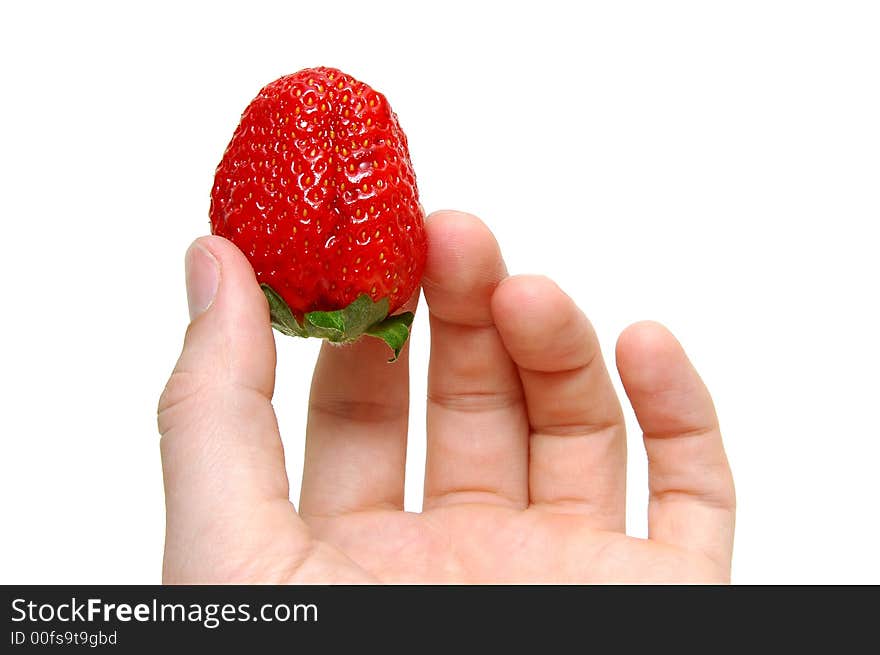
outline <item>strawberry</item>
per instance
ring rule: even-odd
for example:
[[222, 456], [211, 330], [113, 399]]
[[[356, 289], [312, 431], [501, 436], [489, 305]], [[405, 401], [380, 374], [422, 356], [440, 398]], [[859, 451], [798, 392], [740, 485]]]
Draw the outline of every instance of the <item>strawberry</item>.
[[249, 260], [269, 302], [273, 326], [286, 335], [322, 337], [333, 342], [350, 342], [365, 334], [384, 339], [397, 357], [408, 335], [412, 313], [388, 316], [408, 300], [417, 288], [426, 262], [426, 239], [423, 216], [405, 134], [384, 95], [335, 68], [318, 67], [284, 76], [264, 87], [246, 109], [215, 173], [210, 212], [212, 231], [236, 244]]

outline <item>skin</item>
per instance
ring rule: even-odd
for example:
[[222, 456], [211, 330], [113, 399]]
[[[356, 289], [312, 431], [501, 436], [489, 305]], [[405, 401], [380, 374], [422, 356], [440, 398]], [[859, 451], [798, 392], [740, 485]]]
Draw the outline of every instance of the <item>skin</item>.
[[627, 455], [623, 413], [590, 322], [569, 297], [546, 277], [508, 276], [497, 243], [485, 225], [471, 215], [446, 210], [427, 217], [429, 252], [423, 288], [432, 327], [423, 512], [403, 512], [409, 392], [407, 351], [394, 366], [387, 364], [387, 346], [372, 338], [344, 347], [322, 346], [312, 381], [300, 507], [291, 504], [281, 441], [271, 401], [276, 360], [267, 304], [247, 260], [231, 243], [215, 236], [199, 238], [187, 252], [187, 277], [192, 318], [181, 355], [160, 400], [158, 417], [166, 495], [167, 521], [163, 577], [164, 583], [540, 583], [669, 582], [729, 582], [735, 515], [734, 487], [711, 397], [677, 340], [661, 325], [646, 321], [626, 328], [616, 344], [617, 369], [641, 427], [649, 465], [649, 538], [639, 539], [625, 535], [625, 471]]

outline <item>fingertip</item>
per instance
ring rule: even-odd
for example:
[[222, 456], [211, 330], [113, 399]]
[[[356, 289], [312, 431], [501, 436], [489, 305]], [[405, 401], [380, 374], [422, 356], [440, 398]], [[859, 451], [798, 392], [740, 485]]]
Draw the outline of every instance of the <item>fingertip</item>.
[[433, 227], [440, 225], [453, 225], [457, 224], [461, 225], [482, 226], [483, 229], [488, 230], [483, 221], [475, 215], [468, 212], [450, 209], [440, 209], [432, 212], [425, 217], [425, 223]]
[[187, 250], [185, 256], [185, 276], [188, 306], [191, 323], [210, 308], [214, 301], [219, 286], [220, 274], [220, 264], [214, 255], [197, 240]]
[[205, 377], [230, 376], [240, 379], [270, 396], [274, 385], [275, 354], [267, 301], [257, 282], [253, 269], [244, 254], [231, 242], [219, 236], [209, 235], [197, 238], [188, 248], [185, 256], [187, 292], [191, 317], [178, 367], [200, 371]]
[[197, 237], [193, 242], [193, 246], [197, 245], [205, 248], [209, 250], [219, 258], [224, 256], [244, 258], [247, 261], [240, 249], [233, 243], [227, 239], [218, 235], [210, 234]]
[[560, 367], [571, 368], [585, 365], [595, 352], [594, 348], [584, 346], [593, 343], [595, 337], [588, 319], [569, 296], [552, 279], [539, 275], [516, 275], [506, 279], [497, 287], [492, 298], [492, 312], [495, 323], [508, 349], [519, 366], [533, 370], [560, 370]]
[[487, 236], [494, 240], [490, 230], [478, 217], [470, 213], [453, 210], [438, 210], [428, 215], [425, 219], [425, 225], [430, 240], [432, 236], [439, 238], [442, 245], [449, 238], [456, 239], [458, 235], [477, 235], [478, 238]]
[[622, 331], [618, 343], [625, 341], [632, 341], [636, 343], [644, 343], [648, 346], [661, 342], [670, 337], [675, 339], [671, 332], [666, 326], [659, 322], [651, 320], [641, 320], [631, 324]]
[[220, 264], [222, 273], [226, 273], [226, 277], [232, 277], [232, 281], [239, 285], [242, 281], [247, 286], [256, 286], [249, 283], [255, 281], [255, 276], [253, 268], [246, 256], [234, 243], [221, 236], [213, 235], [207, 235], [196, 238], [191, 247], [195, 246], [203, 248], [211, 253]]
[[498, 243], [489, 228], [475, 216], [462, 212], [443, 210], [431, 214], [426, 220], [428, 243], [427, 260], [422, 284], [427, 302], [433, 314], [449, 322], [468, 324], [480, 324], [489, 322], [488, 307], [492, 292], [498, 284], [507, 274]]
[[235, 311], [243, 307], [245, 312], [256, 315], [262, 320], [264, 314], [268, 317], [268, 304], [257, 282], [252, 265], [242, 251], [231, 241], [216, 235], [206, 235], [196, 239], [187, 252], [198, 250], [205, 250], [217, 261], [220, 271], [220, 282], [215, 302], [226, 311]]
[[571, 300], [552, 279], [542, 275], [518, 274], [504, 279], [495, 289], [492, 299], [493, 314], [496, 320], [515, 325], [525, 324], [538, 316], [545, 316], [551, 319], [567, 309]]
[[659, 322], [648, 320], [644, 320], [633, 323], [624, 329], [617, 340], [616, 349], [617, 366], [626, 368], [629, 364], [639, 362], [668, 362], [673, 358], [684, 354], [681, 344], [668, 328]]
[[619, 337], [616, 350], [617, 367], [625, 390], [644, 430], [649, 433], [666, 433], [686, 430], [680, 426], [695, 423], [701, 425], [716, 425], [717, 421], [711, 396], [701, 377], [690, 360], [682, 345], [667, 327], [654, 321], [641, 321], [626, 328]]
[[494, 236], [487, 226], [477, 217], [463, 212], [449, 211], [440, 211], [430, 215], [426, 222], [429, 243], [426, 267], [424, 277], [429, 283], [440, 284], [449, 284], [469, 278], [474, 279], [496, 277], [496, 283], [502, 276], [498, 274], [501, 262], [500, 248]]
[[508, 277], [497, 286], [491, 300], [493, 318], [503, 335], [515, 336], [517, 340], [526, 342], [545, 341], [540, 338], [548, 333], [557, 333], [565, 329], [570, 324], [574, 307], [570, 297], [566, 295], [554, 281], [547, 277], [539, 275], [520, 274]]

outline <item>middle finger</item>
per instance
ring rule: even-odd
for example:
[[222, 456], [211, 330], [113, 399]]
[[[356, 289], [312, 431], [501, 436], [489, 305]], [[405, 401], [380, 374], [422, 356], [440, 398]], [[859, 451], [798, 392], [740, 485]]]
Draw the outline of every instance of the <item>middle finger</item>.
[[498, 245], [488, 228], [476, 217], [456, 212], [440, 212], [430, 216], [427, 223], [429, 250], [423, 288], [430, 311], [431, 333], [431, 355], [428, 379], [427, 444], [424, 509], [457, 503], [491, 503], [525, 508], [528, 503], [528, 425], [521, 387], [516, 367], [510, 358], [492, 321], [490, 302], [494, 289], [507, 274]]

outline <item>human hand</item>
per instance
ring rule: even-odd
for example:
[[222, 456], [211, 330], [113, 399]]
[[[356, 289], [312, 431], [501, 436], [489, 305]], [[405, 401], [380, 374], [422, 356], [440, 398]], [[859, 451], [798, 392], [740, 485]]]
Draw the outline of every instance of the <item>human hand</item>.
[[167, 583], [465, 583], [724, 582], [729, 580], [735, 510], [734, 488], [710, 395], [674, 337], [659, 324], [641, 322], [624, 331], [617, 343], [617, 368], [641, 427], [649, 463], [649, 539], [625, 536], [626, 438], [623, 414], [590, 323], [569, 297], [545, 277], [507, 275], [497, 244], [488, 229], [473, 216], [443, 211], [427, 218], [429, 249], [423, 288], [430, 314], [431, 358], [428, 376], [426, 467], [422, 513], [403, 512], [405, 458], [409, 407], [408, 348], [395, 364], [387, 364], [387, 346], [369, 337], [344, 348], [323, 344], [312, 381], [300, 508], [291, 505], [280, 436], [271, 402], [274, 384], [275, 351], [267, 304], [245, 257], [230, 243], [218, 237], [201, 237], [187, 253], [187, 279], [192, 319], [180, 358], [160, 400], [158, 417], [166, 493], [167, 521], [163, 580]]

